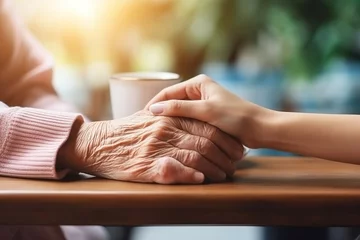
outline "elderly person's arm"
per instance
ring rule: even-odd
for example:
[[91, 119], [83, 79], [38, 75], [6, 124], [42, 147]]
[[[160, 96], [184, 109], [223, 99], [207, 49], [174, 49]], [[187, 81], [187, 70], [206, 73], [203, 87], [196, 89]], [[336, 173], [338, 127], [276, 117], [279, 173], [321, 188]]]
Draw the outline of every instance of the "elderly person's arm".
[[84, 123], [80, 115], [62, 112], [56, 112], [32, 108], [8, 107], [1, 102], [0, 113], [0, 175], [17, 177], [36, 178], [59, 179], [71, 170], [83, 172], [111, 179], [141, 182], [153, 182], [166, 184], [175, 183], [202, 183], [205, 177], [213, 181], [221, 181], [234, 172], [234, 162], [241, 158], [243, 149], [241, 145], [228, 135], [213, 127], [202, 122], [177, 118], [155, 117], [145, 112], [141, 112], [126, 118], [108, 121]]
[[[234, 161], [242, 157], [242, 146], [231, 137], [215, 128], [202, 122], [176, 118], [156, 117], [146, 113], [139, 113], [127, 118], [110, 121], [87, 123], [78, 115], [58, 111], [54, 112], [35, 108], [43, 108], [59, 110], [65, 110], [66, 106], [59, 101], [51, 84], [51, 60], [43, 48], [17, 23], [8, 6], [8, 1], [0, 0], [0, 33], [1, 37], [0, 76], [0, 100], [6, 103], [9, 107], [3, 104], [0, 113], [0, 157], [1, 167], [0, 174], [9, 176], [59, 179], [67, 173], [69, 169], [118, 180], [165, 183], [201, 183], [205, 177], [213, 181], [220, 181], [234, 172]], [[33, 108], [20, 108], [28, 105]]]

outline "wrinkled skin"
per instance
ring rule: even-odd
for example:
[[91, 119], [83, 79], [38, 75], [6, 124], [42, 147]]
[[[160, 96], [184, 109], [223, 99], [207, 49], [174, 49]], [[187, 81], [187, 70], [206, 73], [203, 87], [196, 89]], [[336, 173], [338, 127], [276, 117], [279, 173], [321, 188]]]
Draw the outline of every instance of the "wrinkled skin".
[[152, 182], [164, 184], [184, 183], [193, 184], [204, 182], [204, 177], [212, 181], [223, 181], [226, 177], [233, 174], [235, 169], [235, 161], [241, 159], [244, 147], [231, 137], [214, 127], [203, 122], [182, 118], [172, 118], [160, 116], [153, 116], [147, 112], [141, 111], [129, 117], [108, 121], [85, 123], [81, 126], [76, 142], [76, 151], [81, 163], [77, 168], [84, 172], [111, 179], [138, 182]]

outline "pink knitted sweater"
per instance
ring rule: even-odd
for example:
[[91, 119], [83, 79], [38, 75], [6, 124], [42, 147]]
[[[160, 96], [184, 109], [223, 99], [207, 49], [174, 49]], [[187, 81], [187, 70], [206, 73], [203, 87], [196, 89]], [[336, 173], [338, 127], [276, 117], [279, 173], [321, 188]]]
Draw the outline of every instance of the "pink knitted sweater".
[[[55, 166], [57, 152], [68, 136], [73, 123], [78, 114], [64, 112], [73, 110], [66, 104], [60, 101], [57, 97], [51, 83], [52, 73], [52, 60], [46, 52], [19, 23], [10, 7], [10, 1], [0, 0], [0, 120], [0, 175], [16, 177], [57, 179], [65, 176], [66, 170], [57, 171]], [[48, 109], [57, 111], [42, 110], [37, 108]]]
[[[58, 179], [64, 177], [69, 170], [56, 170], [56, 158], [58, 150], [68, 137], [72, 126], [76, 118], [81, 118], [79, 114], [69, 113], [75, 110], [69, 105], [59, 100], [52, 86], [52, 59], [46, 52], [25, 29], [15, 16], [10, 6], [10, 0], [0, 0], [0, 175], [5, 176], [29, 178]], [[106, 234], [102, 228], [96, 227], [46, 226], [0, 226], [0, 240], [50, 239], [54, 240], [73, 239], [104, 239]]]

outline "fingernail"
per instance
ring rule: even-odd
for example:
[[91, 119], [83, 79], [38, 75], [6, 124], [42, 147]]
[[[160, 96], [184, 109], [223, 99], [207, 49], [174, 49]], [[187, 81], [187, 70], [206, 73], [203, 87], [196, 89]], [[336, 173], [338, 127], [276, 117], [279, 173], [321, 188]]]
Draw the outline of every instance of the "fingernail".
[[162, 103], [158, 103], [151, 105], [149, 108], [150, 111], [154, 114], [161, 114], [164, 110], [164, 105], [166, 104]]
[[204, 181], [204, 175], [203, 174], [199, 172], [195, 172], [194, 175], [194, 180], [195, 182], [199, 182], [200, 183]]

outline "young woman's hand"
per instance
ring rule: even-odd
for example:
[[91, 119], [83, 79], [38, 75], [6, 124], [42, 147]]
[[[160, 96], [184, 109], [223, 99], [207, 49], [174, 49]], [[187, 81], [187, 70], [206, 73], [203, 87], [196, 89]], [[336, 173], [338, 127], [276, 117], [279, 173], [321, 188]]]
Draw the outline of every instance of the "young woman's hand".
[[261, 139], [262, 130], [262, 122], [270, 115], [274, 112], [244, 100], [229, 92], [205, 75], [199, 75], [189, 80], [167, 88], [162, 91], [150, 101], [146, 107], [155, 115], [171, 116], [175, 116], [191, 118], [206, 122], [219, 128], [223, 131], [233, 136], [242, 142], [245, 146], [253, 148], [260, 147], [259, 139]]

